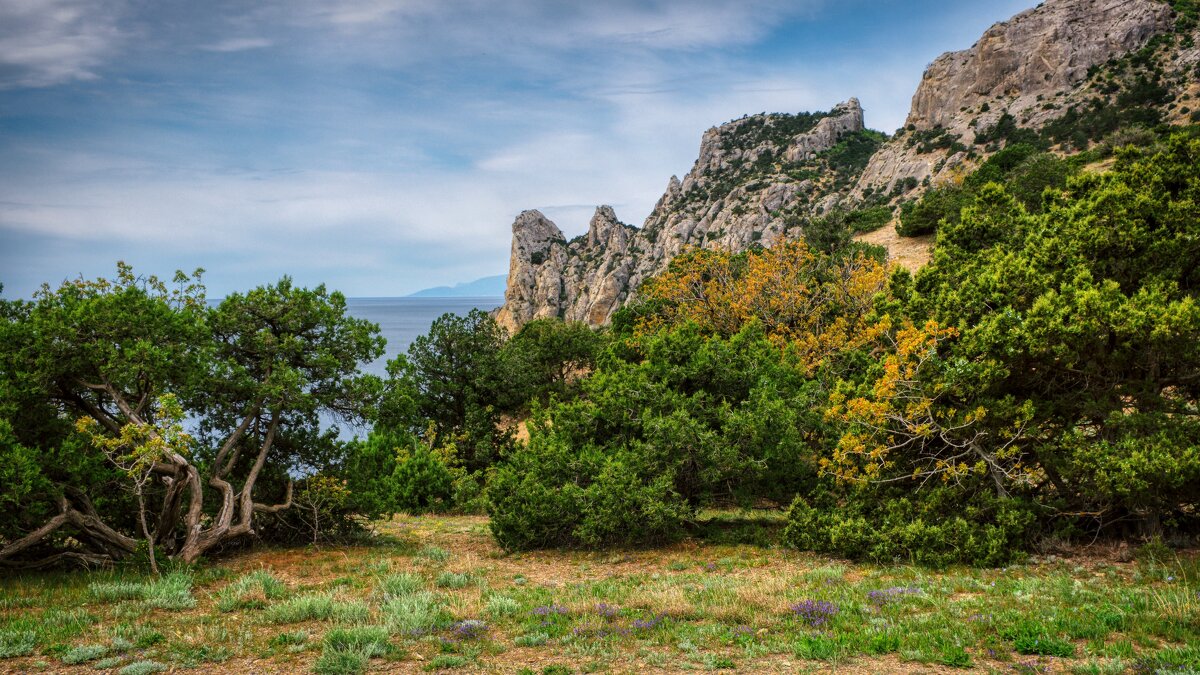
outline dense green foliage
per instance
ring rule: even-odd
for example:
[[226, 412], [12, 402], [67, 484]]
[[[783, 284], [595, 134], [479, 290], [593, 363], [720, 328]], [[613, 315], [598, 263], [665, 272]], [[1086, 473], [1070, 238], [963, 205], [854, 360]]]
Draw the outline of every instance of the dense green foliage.
[[[146, 541], [189, 562], [208, 551], [251, 534], [253, 523], [282, 508], [263, 505], [263, 494], [287, 505], [291, 498], [290, 471], [336, 465], [348, 450], [320, 425], [322, 414], [362, 419], [372, 414], [381, 382], [358, 372], [359, 363], [380, 355], [383, 345], [374, 325], [345, 316], [345, 300], [340, 294], [294, 287], [288, 279], [241, 294], [233, 294], [213, 308], [205, 302], [198, 275], [177, 275], [173, 287], [152, 277], [138, 277], [122, 264], [115, 279], [67, 282], [54, 291], [45, 286], [31, 302], [1, 302], [0, 405], [5, 421], [0, 427], [0, 460], [13, 480], [4, 482], [0, 502], [23, 504], [17, 516], [0, 523], [0, 562], [11, 564], [126, 557]], [[184, 434], [179, 423], [185, 413], [194, 421], [195, 434]]]
[[1108, 174], [1079, 173], [1070, 162], [1017, 144], [996, 154], [959, 188], [958, 218], [942, 218], [933, 262], [917, 276], [878, 277], [855, 247], [831, 238], [823, 250], [794, 245], [730, 256], [703, 251], [676, 259], [669, 271], [642, 289], [642, 301], [615, 318], [612, 342], [574, 398], [553, 403], [540, 413], [527, 447], [517, 447], [497, 469], [490, 487], [493, 532], [505, 548], [646, 544], [683, 535], [698, 509], [708, 505], [792, 502], [784, 540], [792, 546], [884, 561], [1001, 564], [1024, 551], [1042, 534], [1132, 526], [1142, 533], [1192, 529], [1200, 494], [1200, 426], [1196, 421], [1200, 360], [1196, 269], [1200, 143], [1180, 135], [1164, 146], [1123, 150]]
[[999, 183], [1031, 212], [1040, 212], [1043, 192], [1047, 189], [1062, 189], [1068, 178], [1078, 172], [1077, 162], [1062, 159], [1048, 152], [1041, 152], [1033, 145], [1020, 143], [1008, 146], [992, 155], [960, 183], [947, 185], [931, 189], [918, 201], [905, 203], [901, 210], [897, 231], [903, 236], [914, 236], [933, 233], [943, 221], [952, 224], [959, 222], [962, 208], [974, 201], [982, 188], [990, 183]]
[[1196, 228], [1200, 212], [1200, 142], [1180, 136], [1151, 157], [1123, 151], [1111, 173], [1074, 177], [1065, 192], [1047, 199], [1043, 213], [1031, 213], [998, 186], [986, 186], [958, 223], [940, 230], [933, 264], [921, 272], [916, 282], [913, 314], [956, 328], [952, 357], [938, 366], [941, 378], [953, 375], [958, 407], [981, 406], [991, 413], [977, 425], [995, 439], [1003, 428], [1025, 427], [1009, 446], [1018, 464], [1034, 474], [1014, 477], [1013, 485], [1113, 519], [1134, 516], [1153, 520], [1179, 515], [1200, 500], [1196, 412], [1200, 356], [1195, 336], [1200, 333], [1196, 269], [1200, 254]]

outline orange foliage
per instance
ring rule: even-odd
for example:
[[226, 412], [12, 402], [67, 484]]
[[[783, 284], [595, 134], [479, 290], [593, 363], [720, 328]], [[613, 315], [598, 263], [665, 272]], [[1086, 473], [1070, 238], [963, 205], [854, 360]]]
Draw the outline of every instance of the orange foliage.
[[793, 347], [810, 370], [836, 352], [871, 344], [890, 324], [872, 317], [874, 297], [885, 290], [889, 271], [884, 264], [861, 254], [840, 260], [814, 253], [803, 242], [789, 242], [743, 256], [734, 256], [725, 251], [696, 250], [676, 258], [667, 272], [650, 281], [643, 290], [644, 299], [662, 304], [659, 312], [640, 321], [639, 333], [654, 332], [663, 326], [693, 321], [706, 330], [725, 336], [732, 335], [753, 320], [759, 321], [774, 344]]

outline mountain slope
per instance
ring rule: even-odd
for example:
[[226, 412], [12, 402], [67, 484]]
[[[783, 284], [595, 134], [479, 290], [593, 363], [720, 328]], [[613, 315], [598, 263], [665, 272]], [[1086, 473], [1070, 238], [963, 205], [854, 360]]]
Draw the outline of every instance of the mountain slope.
[[568, 242], [557, 226], [536, 210], [521, 213], [514, 222], [506, 303], [497, 313], [498, 323], [512, 330], [535, 318], [556, 316], [597, 325], [606, 322], [643, 280], [658, 273], [685, 247], [729, 248], [740, 249], [759, 241], [765, 246], [788, 236], [792, 215], [819, 213], [851, 191], [858, 173], [884, 137], [864, 129], [862, 108], [854, 98], [826, 113], [753, 115], [710, 129], [703, 135], [698, 160], [682, 181], [672, 176], [663, 195], [641, 229], [620, 222], [610, 206], [598, 207], [586, 234]]
[[[913, 98], [906, 126], [890, 138], [863, 128], [863, 110], [854, 98], [826, 113], [753, 115], [711, 129], [703, 135], [698, 160], [682, 181], [674, 177], [641, 229], [620, 223], [610, 207], [599, 207], [586, 235], [567, 243], [558, 227], [534, 210], [522, 213], [515, 221], [505, 305], [497, 311], [497, 320], [510, 331], [535, 318], [555, 316], [600, 326], [633, 295], [642, 281], [663, 270], [673, 257], [689, 246], [735, 250], [800, 237], [807, 223], [837, 211], [857, 216], [868, 212], [876, 225], [886, 222], [892, 209], [943, 183], [958, 182], [990, 155], [1012, 143], [1033, 142], [1063, 154], [1085, 149], [1108, 134], [1166, 123], [1197, 122], [1189, 105], [1200, 107], [1200, 50], [1192, 0], [1051, 0], [992, 27], [969, 49], [942, 55], [929, 66]], [[911, 265], [920, 264], [928, 245], [910, 241], [892, 255]], [[899, 249], [890, 228], [872, 239]]]

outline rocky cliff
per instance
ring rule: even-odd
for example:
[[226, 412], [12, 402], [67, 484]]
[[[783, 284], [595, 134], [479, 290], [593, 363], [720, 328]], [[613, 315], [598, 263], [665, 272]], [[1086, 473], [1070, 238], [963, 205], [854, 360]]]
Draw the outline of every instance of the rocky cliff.
[[514, 221], [506, 304], [496, 313], [498, 322], [511, 331], [533, 319], [554, 316], [598, 325], [607, 321], [644, 279], [663, 270], [672, 258], [686, 247], [742, 249], [757, 241], [767, 245], [786, 236], [796, 214], [820, 213], [848, 193], [864, 163], [883, 138], [864, 129], [862, 107], [854, 98], [825, 113], [792, 115], [768, 114], [749, 116], [708, 130], [702, 138], [698, 159], [683, 180], [672, 176], [662, 197], [640, 229], [621, 223], [609, 206], [598, 207], [586, 234], [568, 242], [557, 226], [536, 210], [523, 212]]
[[515, 220], [506, 301], [496, 317], [510, 331], [535, 318], [556, 316], [597, 325], [606, 322], [646, 278], [661, 271], [685, 247], [741, 249], [801, 235], [802, 223], [832, 211], [895, 204], [914, 198], [931, 185], [955, 179], [1025, 130], [1036, 130], [1064, 151], [1086, 147], [1105, 126], [1095, 121], [1123, 106], [1137, 113], [1152, 107], [1161, 113], [1127, 116], [1136, 123], [1197, 121], [1186, 104], [1200, 102], [1197, 69], [1199, 35], [1181, 35], [1173, 42], [1154, 39], [1178, 29], [1172, 8], [1161, 0], [1051, 0], [990, 28], [972, 48], [939, 56], [928, 68], [913, 98], [906, 126], [891, 137], [864, 129], [862, 108], [854, 98], [825, 113], [753, 115], [711, 129], [704, 134], [696, 164], [682, 180], [672, 176], [664, 194], [640, 229], [620, 223], [610, 207], [599, 207], [586, 235], [567, 242], [558, 228], [537, 211], [525, 211]]
[[990, 27], [970, 49], [941, 55], [927, 68], [914, 96], [905, 127], [876, 153], [861, 176], [854, 194], [858, 198], [909, 190], [927, 181], [936, 184], [961, 172], [964, 165], [986, 152], [971, 152], [1006, 115], [1028, 128], [1038, 128], [1065, 114], [1081, 95], [1081, 88], [1094, 68], [1144, 45], [1152, 37], [1170, 30], [1175, 21], [1170, 6], [1159, 0], [1051, 0]]

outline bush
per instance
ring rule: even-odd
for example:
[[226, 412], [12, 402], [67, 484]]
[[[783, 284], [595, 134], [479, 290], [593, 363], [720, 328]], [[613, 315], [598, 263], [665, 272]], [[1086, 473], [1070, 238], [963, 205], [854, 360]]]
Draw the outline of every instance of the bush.
[[449, 465], [449, 458], [426, 447], [418, 445], [407, 451], [401, 451], [393, 474], [394, 488], [396, 492], [396, 506], [400, 510], [412, 513], [447, 511], [452, 505], [455, 485], [455, 476]]
[[507, 551], [564, 546], [590, 546], [646, 545], [671, 540], [679, 535], [686, 508], [682, 500], [672, 489], [673, 476], [640, 472], [635, 467], [643, 463], [630, 452], [608, 457], [594, 447], [576, 450], [544, 428], [535, 430], [528, 447], [518, 450], [508, 463], [497, 469], [488, 487], [492, 534]]
[[797, 497], [790, 508], [784, 536], [785, 544], [798, 549], [832, 553], [850, 558], [887, 562], [903, 561], [938, 567], [958, 563], [991, 566], [1002, 565], [1020, 556], [1031, 540], [1035, 516], [1028, 505], [1016, 499], [1000, 500], [983, 493], [969, 499], [946, 487], [910, 497], [891, 495], [872, 488], [865, 488], [844, 503], [838, 505], [828, 498], [818, 499], [818, 508], [802, 497]]
[[299, 481], [295, 489], [293, 506], [276, 514], [274, 518], [264, 519], [264, 524], [259, 533], [264, 539], [288, 544], [307, 543], [312, 544], [346, 542], [362, 535], [365, 531], [364, 516], [346, 480], [330, 474], [318, 474]]
[[967, 197], [962, 187], [951, 185], [928, 191], [919, 201], [906, 203], [902, 208], [896, 230], [899, 235], [906, 237], [918, 236], [933, 233], [943, 220], [957, 221], [961, 210], [967, 203]]

